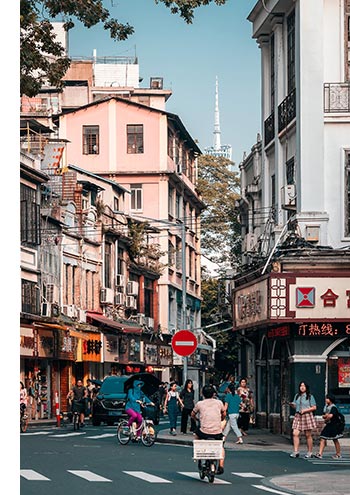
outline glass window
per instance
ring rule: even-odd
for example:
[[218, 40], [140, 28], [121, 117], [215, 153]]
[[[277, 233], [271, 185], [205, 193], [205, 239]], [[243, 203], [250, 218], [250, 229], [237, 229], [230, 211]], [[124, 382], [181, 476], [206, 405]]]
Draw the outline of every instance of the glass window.
[[143, 134], [143, 125], [131, 125], [127, 124], [127, 154], [144, 153]]
[[105, 243], [104, 270], [105, 287], [111, 288], [112, 287], [111, 282], [111, 276], [112, 256], [112, 251], [111, 244], [109, 243]]
[[20, 206], [21, 228], [21, 244], [32, 245], [38, 245], [41, 243], [40, 220], [40, 205], [36, 203], [36, 189], [21, 184], [20, 189], [20, 198], [21, 202]]
[[99, 126], [83, 126], [83, 154], [87, 155], [92, 154], [99, 154]]
[[131, 188], [131, 210], [136, 211], [142, 211], [143, 209], [143, 194], [142, 185], [132, 185]]
[[289, 185], [294, 184], [294, 157], [290, 159], [289, 159], [286, 164], [286, 176], [287, 184]]
[[271, 114], [274, 110], [275, 102], [275, 40], [274, 35], [272, 35], [270, 41], [270, 67], [271, 65], [270, 72], [271, 76], [270, 83], [271, 105]]
[[287, 73], [288, 91], [288, 95], [295, 87], [295, 13], [294, 11], [287, 17]]
[[345, 236], [350, 236], [350, 151], [347, 151], [345, 157], [345, 212]]

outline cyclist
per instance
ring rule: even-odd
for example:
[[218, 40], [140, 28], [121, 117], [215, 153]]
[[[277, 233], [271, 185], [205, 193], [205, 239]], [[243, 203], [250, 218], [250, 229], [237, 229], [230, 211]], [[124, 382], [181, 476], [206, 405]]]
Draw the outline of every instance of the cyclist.
[[[194, 434], [194, 438], [202, 440], [222, 440], [223, 438], [221, 422], [225, 417], [226, 414], [225, 407], [222, 401], [214, 397], [215, 395], [215, 389], [211, 386], [207, 385], [203, 387], [202, 392], [204, 399], [197, 402], [194, 407], [191, 413], [191, 417], [200, 421]], [[223, 459], [219, 459], [219, 465], [217, 473], [219, 475], [224, 473], [224, 457], [225, 453], [223, 447]]]
[[84, 422], [85, 416], [86, 404], [86, 400], [88, 396], [87, 389], [83, 384], [82, 379], [77, 379], [75, 387], [74, 385], [67, 395], [67, 399], [72, 399], [72, 411], [73, 415], [76, 411], [79, 415], [80, 426], [83, 427], [85, 426]]
[[155, 406], [154, 404], [144, 393], [141, 389], [144, 384], [144, 382], [140, 380], [134, 380], [133, 387], [128, 390], [127, 397], [127, 401], [125, 407], [125, 412], [129, 415], [128, 426], [130, 427], [134, 421], [137, 425], [136, 438], [139, 439], [141, 435], [140, 427], [142, 422], [141, 407], [143, 403]]

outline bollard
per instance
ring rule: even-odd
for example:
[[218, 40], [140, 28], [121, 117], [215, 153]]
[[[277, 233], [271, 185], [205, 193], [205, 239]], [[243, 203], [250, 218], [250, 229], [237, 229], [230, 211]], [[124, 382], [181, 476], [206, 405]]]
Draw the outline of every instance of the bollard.
[[55, 392], [55, 404], [56, 414], [56, 418], [57, 424], [56, 422], [56, 427], [60, 427], [61, 416], [60, 415], [59, 403], [58, 392]]

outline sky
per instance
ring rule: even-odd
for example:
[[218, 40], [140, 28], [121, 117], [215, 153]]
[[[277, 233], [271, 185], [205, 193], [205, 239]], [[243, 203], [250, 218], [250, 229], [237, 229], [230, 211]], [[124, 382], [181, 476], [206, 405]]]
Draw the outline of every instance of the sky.
[[149, 87], [150, 77], [163, 77], [163, 88], [172, 90], [172, 94], [167, 103], [167, 110], [178, 115], [193, 138], [197, 140], [202, 153], [207, 146], [213, 146], [215, 95], [215, 80], [217, 75], [219, 87], [219, 102], [221, 133], [221, 144], [230, 144], [232, 148], [232, 159], [237, 165], [241, 162], [244, 150], [248, 153], [255, 142], [257, 133], [260, 132], [260, 50], [255, 40], [252, 39], [252, 25], [246, 18], [258, 0], [228, 0], [224, 6], [210, 5], [196, 8], [193, 24], [188, 24], [177, 15], [172, 14], [164, 4], [155, 4], [154, 0], [104, 0], [104, 5], [118, 21], [131, 24], [136, 32], [124, 42], [115, 42], [109, 37], [109, 32], [98, 26], [88, 29], [79, 22], [69, 33], [69, 57], [92, 57], [93, 49], [97, 50], [97, 56], [133, 56], [137, 54], [142, 87]]

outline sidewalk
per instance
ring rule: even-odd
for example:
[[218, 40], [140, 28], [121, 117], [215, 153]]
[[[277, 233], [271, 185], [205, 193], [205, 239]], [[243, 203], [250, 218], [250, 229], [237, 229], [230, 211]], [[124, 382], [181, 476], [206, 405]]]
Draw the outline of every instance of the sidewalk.
[[[264, 479], [263, 484], [267, 487], [273, 490], [280, 490], [280, 493], [287, 493], [299, 495], [350, 495], [350, 469], [346, 469], [344, 465], [344, 470], [326, 471], [284, 475]], [[224, 448], [228, 451], [233, 450], [237, 452], [244, 451], [260, 450], [262, 451], [271, 450], [284, 452], [288, 455], [292, 450], [292, 445], [290, 439], [282, 435], [277, 435], [262, 429], [252, 428], [247, 436], [243, 438], [244, 444], [242, 445], [235, 444], [236, 437], [230, 432]], [[192, 445], [193, 436], [189, 433], [186, 435], [179, 433], [175, 436], [171, 436], [168, 429], [160, 429], [158, 433], [157, 442], [162, 443], [169, 443], [187, 445]], [[340, 439], [343, 454], [346, 459], [350, 461], [350, 437]], [[306, 446], [301, 444], [301, 452], [306, 451]]]

